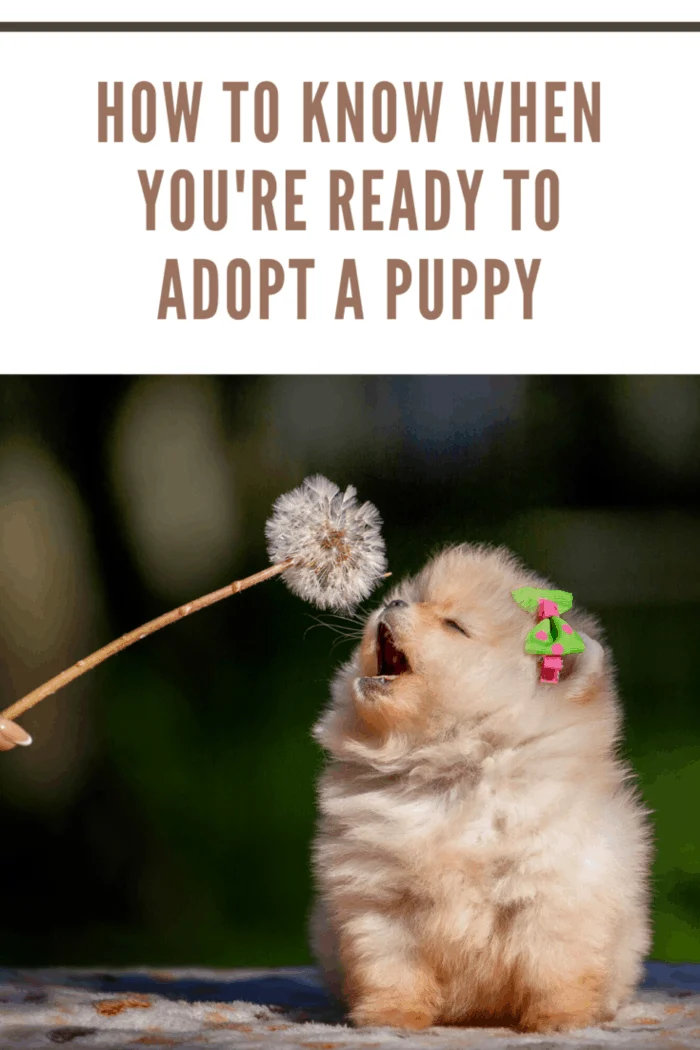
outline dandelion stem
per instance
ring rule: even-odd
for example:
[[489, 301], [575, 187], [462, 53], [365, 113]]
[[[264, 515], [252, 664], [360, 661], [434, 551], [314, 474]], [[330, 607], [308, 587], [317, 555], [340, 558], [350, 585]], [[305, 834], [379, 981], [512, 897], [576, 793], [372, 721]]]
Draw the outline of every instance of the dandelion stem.
[[180, 619], [282, 573], [292, 566], [294, 560], [290, 558], [243, 579], [235, 581], [219, 589], [178, 607], [129, 632], [66, 669], [1, 712], [0, 716], [9, 719], [14, 719], [112, 656], [151, 634]]

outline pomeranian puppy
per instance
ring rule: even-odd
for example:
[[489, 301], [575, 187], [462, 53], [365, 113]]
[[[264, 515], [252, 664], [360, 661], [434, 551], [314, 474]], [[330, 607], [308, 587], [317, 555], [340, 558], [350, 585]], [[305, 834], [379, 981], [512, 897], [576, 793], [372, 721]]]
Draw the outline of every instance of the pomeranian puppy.
[[361, 645], [333, 681], [331, 704], [313, 731], [330, 758], [318, 789], [320, 817], [313, 853], [318, 899], [312, 920], [313, 947], [331, 991], [344, 1001], [354, 1024], [422, 1028], [436, 1024], [505, 1025], [536, 1032], [572, 1029], [611, 1019], [638, 982], [650, 941], [648, 911], [649, 835], [645, 811], [630, 783], [631, 771], [616, 755], [621, 716], [610, 659], [594, 620], [574, 608], [566, 617], [585, 642], [583, 654], [566, 656], [559, 683], [541, 683], [538, 659], [525, 653], [523, 643], [536, 618], [517, 605], [510, 592], [524, 586], [552, 586], [523, 568], [507, 551], [465, 545], [442, 552], [416, 577], [401, 584], [368, 619]]

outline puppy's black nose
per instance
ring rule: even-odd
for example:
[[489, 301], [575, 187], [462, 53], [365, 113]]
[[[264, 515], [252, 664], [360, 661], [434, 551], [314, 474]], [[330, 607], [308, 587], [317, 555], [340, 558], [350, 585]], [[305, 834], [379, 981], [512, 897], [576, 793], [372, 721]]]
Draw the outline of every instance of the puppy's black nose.
[[399, 599], [395, 599], [388, 603], [385, 607], [387, 609], [403, 607], [407, 607], [408, 603], [406, 601]]

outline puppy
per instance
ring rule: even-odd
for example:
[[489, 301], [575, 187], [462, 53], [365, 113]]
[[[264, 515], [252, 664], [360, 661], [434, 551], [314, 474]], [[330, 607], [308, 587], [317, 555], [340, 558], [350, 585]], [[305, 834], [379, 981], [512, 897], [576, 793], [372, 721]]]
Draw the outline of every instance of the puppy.
[[421, 1028], [435, 1024], [506, 1025], [537, 1032], [572, 1029], [611, 1019], [638, 982], [650, 940], [648, 914], [649, 836], [645, 812], [630, 784], [630, 770], [615, 754], [622, 720], [610, 660], [594, 621], [575, 609], [565, 617], [586, 642], [582, 655], [566, 656], [559, 684], [540, 683], [538, 658], [524, 653], [525, 638], [536, 619], [517, 605], [510, 592], [523, 586], [551, 586], [523, 568], [507, 551], [462, 545], [438, 555], [417, 577], [402, 584], [368, 620], [361, 645], [333, 682], [331, 703], [313, 733], [330, 757], [317, 789], [320, 818], [313, 852], [318, 901], [312, 920], [312, 943], [330, 989], [345, 1002], [354, 1024]]

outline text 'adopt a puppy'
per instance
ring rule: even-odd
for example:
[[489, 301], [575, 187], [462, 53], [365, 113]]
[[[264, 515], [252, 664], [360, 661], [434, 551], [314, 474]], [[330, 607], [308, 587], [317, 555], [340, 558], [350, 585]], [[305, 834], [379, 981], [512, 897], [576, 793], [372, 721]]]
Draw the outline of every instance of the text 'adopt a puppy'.
[[[297, 144], [292, 167], [286, 167], [285, 154], [271, 152], [271, 168], [247, 167], [248, 153], [233, 150], [231, 167], [216, 167], [202, 156], [201, 167], [168, 169], [147, 152], [149, 167], [137, 167], [146, 233], [194, 233], [186, 259], [170, 253], [164, 260], [156, 311], [157, 320], [268, 319], [404, 320], [412, 316], [426, 320], [495, 320], [497, 301], [504, 318], [534, 319], [533, 298], [542, 263], [539, 233], [557, 230], [560, 216], [560, 181], [548, 151], [542, 168], [533, 167], [533, 153], [510, 152], [490, 170], [478, 165], [494, 157], [487, 145], [506, 139], [514, 145], [601, 142], [600, 82], [512, 81], [507, 91], [503, 82], [349, 81], [285, 84], [283, 91], [272, 81], [227, 80], [206, 86], [203, 81], [156, 84], [142, 79], [129, 87], [122, 81], [98, 82], [97, 111], [98, 142], [147, 146], [159, 140], [196, 142], [203, 98], [215, 112], [204, 125], [206, 137], [216, 125], [230, 143]], [[272, 242], [254, 237], [255, 233], [308, 233], [308, 239], [288, 238], [289, 249], [271, 258], [254, 250]], [[229, 241], [209, 237], [225, 231], [253, 249], [251, 256], [216, 258], [212, 249]], [[470, 169], [451, 167], [463, 157], [441, 151], [468, 140], [477, 148], [469, 151]], [[487, 224], [498, 236], [498, 254], [477, 238], [464, 240], [460, 233], [483, 232]], [[363, 259], [357, 252], [359, 233], [386, 234]], [[532, 231], [535, 241], [514, 240], [512, 253], [504, 250], [503, 231]], [[383, 164], [381, 146], [421, 145], [421, 149], [387, 153]], [[452, 234], [447, 251], [438, 247], [440, 230]], [[412, 253], [410, 234], [423, 235]], [[225, 99], [229, 111], [222, 122], [221, 104]]]

